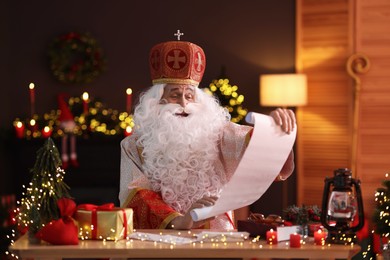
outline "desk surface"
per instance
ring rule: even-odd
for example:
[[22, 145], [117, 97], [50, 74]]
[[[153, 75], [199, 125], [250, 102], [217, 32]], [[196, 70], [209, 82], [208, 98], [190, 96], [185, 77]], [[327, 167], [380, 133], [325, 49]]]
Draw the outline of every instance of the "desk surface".
[[[185, 258], [299, 258], [322, 259], [349, 259], [360, 251], [359, 245], [328, 245], [322, 246], [314, 245], [312, 240], [307, 241], [301, 248], [290, 248], [286, 242], [280, 242], [274, 245], [268, 245], [264, 240], [256, 241], [246, 240], [242, 242], [215, 243], [211, 242], [185, 244], [179, 245], [158, 242], [135, 240], [121, 240], [117, 242], [96, 240], [88, 240], [80, 241], [79, 245], [75, 245], [55, 246], [42, 243], [37, 245], [29, 244], [27, 237], [23, 236], [12, 245], [10, 247], [10, 251], [22, 258], [47, 259], [76, 258]], [[184, 236], [188, 235], [186, 231], [180, 233], [172, 230], [142, 230], [142, 232], [150, 232], [167, 234]]]

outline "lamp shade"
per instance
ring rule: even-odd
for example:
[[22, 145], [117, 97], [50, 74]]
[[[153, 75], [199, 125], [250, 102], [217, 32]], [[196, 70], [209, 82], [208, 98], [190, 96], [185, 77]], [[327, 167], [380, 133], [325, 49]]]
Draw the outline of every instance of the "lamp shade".
[[281, 106], [285, 107], [292, 106], [301, 106], [307, 104], [307, 79], [305, 74], [271, 74], [267, 75], [260, 75], [260, 104], [263, 106]]

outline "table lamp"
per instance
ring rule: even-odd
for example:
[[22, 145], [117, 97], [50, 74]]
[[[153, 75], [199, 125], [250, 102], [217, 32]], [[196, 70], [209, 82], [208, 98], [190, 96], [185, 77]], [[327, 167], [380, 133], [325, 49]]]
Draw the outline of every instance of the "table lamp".
[[[306, 105], [307, 101], [307, 79], [305, 74], [296, 74], [293, 73], [289, 74], [274, 74], [260, 75], [260, 86], [259, 84], [260, 92], [260, 105], [264, 106], [275, 107], [284, 107], [282, 108], [291, 107], [296, 107]], [[288, 190], [288, 186], [287, 182], [282, 182], [282, 207], [285, 208], [288, 206], [289, 202]]]
[[307, 101], [307, 79], [305, 74], [269, 74], [267, 75], [260, 75], [260, 103], [262, 106], [283, 107], [295, 107], [299, 106], [306, 105]]

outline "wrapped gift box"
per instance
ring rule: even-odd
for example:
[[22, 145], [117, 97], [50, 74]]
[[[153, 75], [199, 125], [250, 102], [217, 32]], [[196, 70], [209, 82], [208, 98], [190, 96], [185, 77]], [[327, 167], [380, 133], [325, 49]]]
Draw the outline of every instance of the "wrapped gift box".
[[124, 239], [133, 232], [133, 210], [130, 208], [122, 208], [95, 206], [86, 206], [80, 205], [76, 213], [75, 218], [78, 223], [79, 233], [79, 239], [94, 239], [117, 240]]

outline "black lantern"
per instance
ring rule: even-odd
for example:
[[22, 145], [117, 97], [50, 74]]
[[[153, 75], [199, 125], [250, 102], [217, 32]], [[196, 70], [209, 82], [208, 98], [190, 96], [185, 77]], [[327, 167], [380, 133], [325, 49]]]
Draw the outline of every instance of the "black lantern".
[[[334, 178], [325, 178], [325, 183], [323, 196], [321, 218], [322, 225], [329, 231], [327, 242], [330, 243], [347, 244], [356, 243], [356, 236], [355, 232], [361, 229], [364, 224], [364, 215], [362, 198], [360, 186], [360, 181], [352, 178], [351, 171], [345, 167], [334, 171]], [[355, 217], [358, 217], [358, 222], [356, 225]]]

